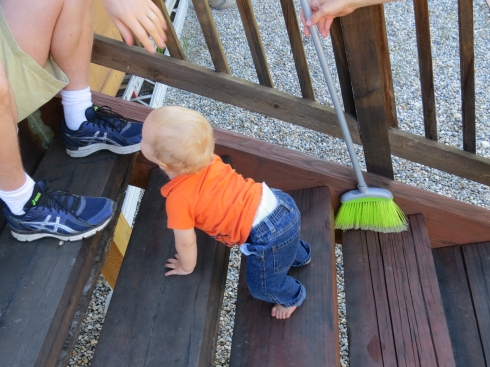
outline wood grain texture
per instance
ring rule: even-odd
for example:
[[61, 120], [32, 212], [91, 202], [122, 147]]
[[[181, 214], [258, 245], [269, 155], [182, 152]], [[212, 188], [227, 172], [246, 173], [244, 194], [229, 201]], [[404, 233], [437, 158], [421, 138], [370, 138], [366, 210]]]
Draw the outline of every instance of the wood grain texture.
[[297, 11], [292, 0], [280, 0], [283, 14], [294, 60], [296, 69], [303, 98], [313, 101], [315, 100], [311, 77], [302, 40], [301, 32], [299, 26], [297, 15], [296, 16]]
[[469, 0], [458, 0], [458, 12], [459, 30], [460, 52], [461, 86], [462, 106], [463, 140], [463, 149], [471, 153], [476, 153], [476, 123], [475, 100], [475, 78], [474, 55], [474, 25], [473, 2]]
[[411, 215], [410, 220], [410, 231], [397, 234], [379, 234], [369, 231], [345, 231], [343, 241], [346, 295], [347, 319], [348, 330], [350, 337], [349, 349], [351, 367], [390, 366], [450, 367], [455, 366], [454, 358], [429, 242], [422, 215]]
[[425, 135], [426, 138], [436, 141], [438, 140], [434, 86], [434, 82], [432, 62], [431, 43], [428, 0], [414, 0], [414, 7], [416, 31], [418, 51], [419, 65], [421, 88], [421, 93], [424, 119]]
[[332, 226], [332, 214], [328, 189], [320, 187], [312, 189], [295, 191], [291, 193], [301, 212], [302, 217], [301, 228], [301, 237], [312, 246], [312, 259], [309, 265], [299, 268], [292, 268], [289, 274], [297, 279], [305, 286], [307, 293], [306, 301], [286, 320], [278, 320], [270, 316], [272, 305], [251, 297], [246, 283], [245, 258], [243, 256], [239, 281], [236, 312], [230, 366], [234, 367], [243, 366], [285, 367], [292, 366], [339, 366], [339, 352], [337, 304], [335, 268], [335, 255]]
[[341, 22], [337, 16], [334, 20], [330, 28], [330, 33], [337, 69], [344, 107], [345, 112], [350, 114], [356, 117], [356, 111], [354, 98], [352, 88], [352, 84], [348, 67], [347, 57], [345, 47]]
[[173, 231], [166, 227], [165, 201], [160, 192], [160, 188], [168, 179], [159, 168], [153, 170], [150, 182], [144, 195], [114, 292], [92, 365], [108, 367], [138, 366], [210, 366], [214, 357], [213, 351], [215, 347], [220, 305], [224, 289], [229, 252], [228, 248], [212, 240], [201, 231], [197, 231], [198, 251], [197, 265], [193, 273], [187, 276], [165, 276], [165, 266], [167, 259], [175, 254]]
[[374, 6], [370, 8], [373, 24], [374, 34], [376, 42], [376, 50], [379, 62], [380, 75], [382, 84], [384, 104], [385, 104], [386, 122], [387, 126], [398, 128], [398, 123], [396, 109], [396, 104], [393, 85], [392, 70], [390, 59], [389, 47], [388, 43], [384, 10], [384, 6]]
[[[59, 240], [46, 238], [30, 243], [17, 242], [11, 235], [9, 229], [5, 228], [0, 237], [0, 275], [2, 280], [0, 290], [0, 366], [66, 366], [80, 327], [80, 321], [85, 313], [112, 238], [115, 222], [113, 220], [108, 227], [94, 236], [80, 241], [69, 242], [59, 247]], [[73, 159], [68, 156], [62, 143], [58, 141], [51, 145], [34, 175], [35, 179], [42, 177], [48, 181], [51, 189], [66, 189], [73, 193], [84, 195], [109, 197], [119, 202], [116, 216], [119, 213], [134, 159], [134, 155], [118, 156], [108, 152], [102, 152], [85, 158]]]
[[251, 0], [237, 0], [236, 2], [242, 21], [242, 22], [249, 46], [259, 82], [261, 85], [273, 88], [273, 83], [266, 57], [255, 16], [252, 7]]
[[192, 0], [202, 31], [216, 71], [230, 74], [230, 69], [226, 59], [224, 52], [209, 5], [208, 1], [198, 0]]
[[490, 242], [486, 242], [462, 247], [467, 273], [470, 288], [479, 332], [480, 336], [481, 344], [487, 364], [490, 359], [490, 296], [488, 290], [490, 286]]
[[[95, 62], [122, 70], [127, 70], [136, 75], [240, 107], [336, 137], [343, 138], [334, 110], [313, 102], [222, 73], [217, 73], [209, 69], [160, 55], [150, 55], [143, 50], [128, 47], [123, 44], [96, 35], [92, 57]], [[388, 127], [388, 131], [392, 154], [396, 156], [490, 186], [490, 160], [461, 150], [454, 147], [443, 144], [394, 128]], [[361, 144], [356, 118], [349, 114], [345, 114], [354, 143]]]
[[132, 230], [131, 226], [127, 222], [123, 214], [120, 214], [118, 218], [114, 233], [114, 237], [107, 256], [106, 260], [102, 269], [102, 274], [113, 290], [114, 288], [129, 241]]
[[[377, 29], [380, 25], [376, 21], [379, 17], [377, 13], [382, 5], [361, 8], [341, 19], [346, 51], [360, 131], [366, 164], [367, 171], [392, 179], [394, 178], [391, 156], [390, 142], [387, 127], [390, 121], [388, 114], [389, 109], [385, 102], [385, 94], [386, 90], [383, 78], [385, 71], [380, 70], [382, 65], [390, 62], [379, 58], [378, 54], [381, 54], [381, 43], [385, 41]], [[383, 57], [390, 57], [386, 52]]]
[[[341, 138], [342, 133], [334, 110], [308, 100], [290, 95], [272, 88], [265, 87], [252, 82], [223, 73], [218, 73], [207, 68], [161, 55], [150, 55], [143, 50], [128, 47], [124, 44], [99, 36], [95, 37], [92, 60], [103, 65], [109, 65], [126, 70], [130, 73], [139, 76], [174, 87], [202, 95], [289, 122], [317, 131], [323, 132]], [[346, 119], [353, 133], [353, 139], [355, 143], [360, 143], [356, 120], [346, 113]]]
[[[334, 210], [338, 209], [341, 194], [356, 187], [356, 180], [352, 169], [341, 165], [228, 131], [215, 128], [216, 148], [215, 152], [220, 155], [231, 155], [238, 170], [246, 176], [251, 177], [258, 181], [264, 181], [273, 186], [285, 190], [291, 190], [323, 186], [329, 186]], [[376, 175], [365, 173], [364, 177], [369, 186], [385, 188], [392, 192], [396, 202], [406, 214], [422, 213], [425, 218], [432, 246], [437, 247], [488, 241], [490, 236], [490, 212], [483, 208], [471, 205], [404, 184], [386, 179]], [[115, 111], [135, 120], [144, 120], [151, 110], [150, 108], [100, 94], [93, 93], [93, 102], [102, 105], [110, 105]], [[44, 107], [43, 114], [46, 124], [54, 121], [53, 128], [59, 127], [59, 116], [61, 116], [60, 100], [56, 97]], [[154, 167], [140, 154], [135, 169], [140, 177], [148, 177], [150, 167]], [[440, 144], [421, 137], [435, 146]], [[459, 151], [464, 154], [473, 156], [469, 152]], [[145, 179], [137, 180], [144, 185]], [[450, 154], [446, 157], [450, 162]], [[434, 147], [432, 153], [438, 148]], [[425, 153], [429, 156], [429, 150]]]
[[479, 367], [485, 367], [486, 363], [481, 341], [467, 275], [462, 251], [462, 247], [472, 247], [476, 245], [467, 245], [463, 246], [458, 246], [446, 247], [432, 250], [447, 322], [454, 353], [456, 365], [460, 367], [472, 366]]

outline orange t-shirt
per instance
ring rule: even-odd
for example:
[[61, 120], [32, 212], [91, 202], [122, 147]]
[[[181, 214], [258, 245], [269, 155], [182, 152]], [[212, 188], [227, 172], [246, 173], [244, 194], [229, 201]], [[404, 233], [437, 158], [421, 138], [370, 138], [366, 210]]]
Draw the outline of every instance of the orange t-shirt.
[[224, 164], [219, 156], [214, 155], [213, 162], [196, 174], [177, 176], [161, 188], [161, 193], [166, 199], [166, 208], [168, 219], [168, 228], [181, 230], [193, 228], [197, 228], [202, 230], [219, 241], [229, 246], [239, 245], [245, 242], [250, 232], [255, 214], [258, 208], [262, 194], [262, 185], [250, 179], [245, 179], [227, 164]]

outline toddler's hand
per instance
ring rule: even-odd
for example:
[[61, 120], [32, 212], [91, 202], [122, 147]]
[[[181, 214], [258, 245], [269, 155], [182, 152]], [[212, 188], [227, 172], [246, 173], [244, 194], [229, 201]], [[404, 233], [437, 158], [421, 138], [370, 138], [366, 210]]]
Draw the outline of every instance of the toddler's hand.
[[191, 271], [187, 271], [183, 269], [180, 262], [180, 258], [178, 254], [177, 255], [176, 253], [175, 258], [170, 258], [167, 260], [166, 267], [172, 269], [174, 269], [165, 273], [166, 276], [173, 275], [187, 275], [193, 272]]

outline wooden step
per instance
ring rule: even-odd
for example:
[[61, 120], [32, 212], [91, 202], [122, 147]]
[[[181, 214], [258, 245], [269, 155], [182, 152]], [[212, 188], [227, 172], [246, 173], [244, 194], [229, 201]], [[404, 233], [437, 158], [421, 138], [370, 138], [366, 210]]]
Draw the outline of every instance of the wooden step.
[[230, 367], [244, 366], [281, 367], [295, 366], [322, 367], [339, 365], [339, 346], [335, 252], [335, 243], [333, 239], [332, 222], [333, 216], [330, 204], [329, 190], [325, 187], [314, 188], [290, 192], [302, 214], [301, 237], [312, 246], [312, 262], [304, 267], [291, 269], [290, 274], [302, 282], [307, 292], [306, 300], [292, 315], [290, 319], [280, 321], [270, 316], [272, 305], [252, 298], [246, 283], [245, 262], [243, 256], [240, 273]]
[[[60, 247], [59, 240], [48, 238], [28, 243], [19, 242], [12, 237], [9, 227], [5, 227], [0, 238], [0, 366], [66, 366], [71, 355], [71, 351], [78, 335], [81, 320], [87, 308], [107, 251], [111, 242], [116, 221], [114, 219], [105, 229], [94, 236], [81, 241], [69, 242]], [[117, 156], [109, 152], [101, 152], [85, 158], [71, 158], [67, 155], [63, 144], [59, 140], [52, 143], [35, 173], [34, 178], [43, 178], [48, 181], [50, 189], [65, 189], [75, 194], [108, 197], [119, 202], [115, 218], [118, 216], [134, 161], [135, 155]]]
[[469, 366], [476, 367], [490, 366], [490, 242], [449, 247], [432, 250], [442, 296], [443, 302], [457, 367], [463, 367]]
[[344, 274], [346, 294], [347, 323], [349, 336], [349, 355], [351, 367], [411, 366], [430, 367], [454, 367], [455, 362], [442, 302], [429, 240], [423, 215], [409, 215], [410, 226], [409, 231], [396, 234], [382, 234], [369, 231], [348, 231], [343, 234]]
[[177, 366], [188, 367], [213, 365], [220, 309], [223, 295], [230, 249], [214, 241], [201, 231], [197, 231], [198, 251], [197, 265], [193, 273], [187, 276], [165, 276], [167, 259], [175, 254], [173, 231], [166, 227], [167, 219], [165, 208], [165, 200], [160, 193], [160, 188], [169, 180], [159, 168], [155, 168], [152, 173], [142, 201], [111, 301], [91, 367], [108, 367]]

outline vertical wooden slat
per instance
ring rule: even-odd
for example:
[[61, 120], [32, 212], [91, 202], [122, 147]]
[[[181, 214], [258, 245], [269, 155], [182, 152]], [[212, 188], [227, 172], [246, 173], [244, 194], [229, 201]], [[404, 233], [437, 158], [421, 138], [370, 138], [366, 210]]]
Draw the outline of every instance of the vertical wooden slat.
[[294, 59], [297, 73], [303, 98], [315, 101], [314, 93], [310, 74], [305, 52], [303, 45], [295, 7], [292, 0], [280, 0], [283, 13]]
[[473, 8], [473, 4], [472, 0], [458, 0], [459, 29], [460, 49], [461, 82], [463, 137], [463, 149], [471, 153], [476, 153], [475, 113], [475, 82], [474, 59], [474, 31]]
[[462, 246], [451, 246], [433, 249], [432, 252], [439, 282], [440, 289], [444, 307], [444, 311], [452, 343], [455, 360], [457, 366], [485, 366], [485, 359], [481, 342], [470, 290], [465, 267], [462, 251], [462, 247], [477, 246], [479, 245], [466, 245]]
[[438, 137], [435, 100], [433, 71], [431, 47], [430, 27], [429, 20], [428, 0], [414, 0], [414, 6], [417, 40], [419, 64], [422, 100], [425, 131], [425, 137], [432, 140], [437, 141]]
[[489, 293], [490, 283], [490, 242], [486, 242], [475, 244], [462, 246], [462, 249], [467, 273], [468, 281], [471, 291], [473, 305], [475, 312], [477, 324], [484, 356], [487, 363], [490, 359], [490, 297]]
[[386, 29], [386, 25], [383, 6], [371, 7], [371, 14], [373, 21], [376, 43], [376, 47], [379, 63], [379, 67], [381, 74], [381, 79], [383, 91], [383, 95], [387, 120], [386, 121], [387, 126], [398, 127], [398, 123], [396, 111], [396, 104], [395, 100], [391, 67]]
[[386, 90], [382, 81], [382, 72], [380, 68], [387, 63], [378, 61], [378, 43], [384, 41], [379, 39], [382, 32], [375, 31], [376, 27], [375, 17], [372, 16], [372, 11], [380, 11], [375, 8], [382, 5], [361, 8], [341, 19], [348, 63], [350, 71], [357, 114], [367, 167], [367, 171], [392, 179], [394, 178], [391, 156], [391, 151], [387, 125], [390, 120], [388, 116], [391, 112], [390, 108], [386, 107], [384, 94]]
[[341, 23], [338, 17], [334, 19], [334, 20], [330, 28], [330, 33], [337, 69], [345, 112], [349, 113], [356, 116], [356, 112], [351, 80], [348, 65]]
[[269, 87], [273, 87], [273, 82], [270, 73], [266, 57], [255, 16], [252, 7], [251, 0], [237, 0], [236, 2], [242, 21], [253, 60], [259, 81], [260, 84]]
[[171, 20], [164, 2], [163, 0], [152, 0], [162, 13], [167, 24], [167, 28], [166, 33], [167, 38], [166, 42], [165, 42], [171, 56], [182, 60], [186, 60], [185, 54], [179, 41]]
[[214, 65], [216, 71], [230, 74], [230, 70], [223, 49], [209, 5], [207, 0], [191, 0], [195, 9], [205, 39]]

